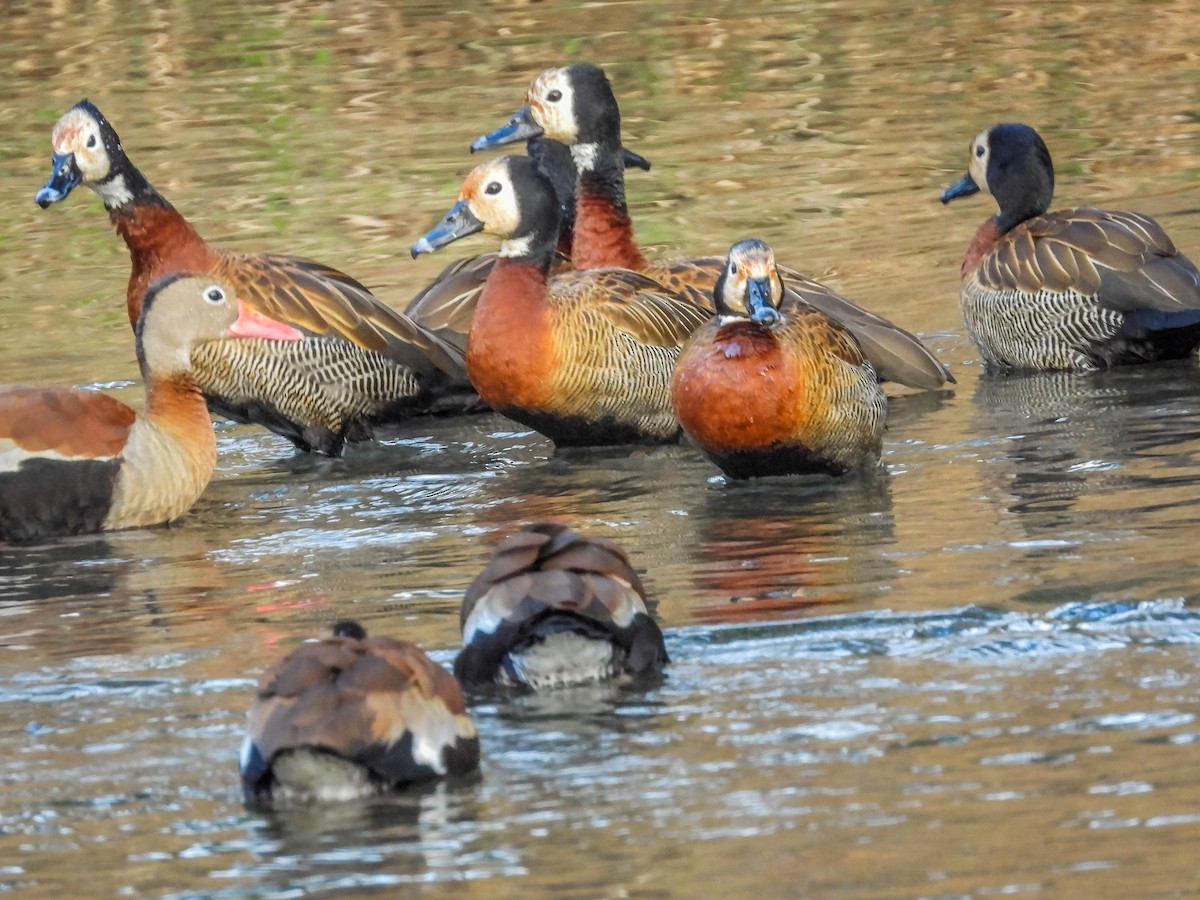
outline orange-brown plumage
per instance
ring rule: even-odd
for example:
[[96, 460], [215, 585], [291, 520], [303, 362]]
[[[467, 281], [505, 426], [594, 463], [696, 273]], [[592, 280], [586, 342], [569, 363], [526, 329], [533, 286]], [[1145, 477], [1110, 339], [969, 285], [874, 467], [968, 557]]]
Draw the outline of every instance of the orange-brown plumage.
[[396, 789], [417, 781], [469, 774], [478, 766], [479, 743], [456, 678], [409, 641], [369, 635], [354, 622], [335, 624], [334, 637], [304, 644], [271, 666], [260, 679], [241, 759], [243, 787], [249, 799], [298, 800], [343, 799]]
[[583, 187], [576, 196], [577, 212], [575, 235], [572, 247], [572, 265], [579, 269], [592, 269], [614, 266], [650, 274], [647, 270], [648, 262], [634, 241], [631, 221], [627, 213], [603, 194]]
[[769, 247], [760, 241], [744, 241], [732, 246], [726, 270], [715, 290], [718, 315], [696, 331], [685, 346], [672, 375], [672, 400], [686, 434], [732, 477], [817, 472], [837, 473], [878, 464], [887, 402], [853, 335], [819, 310], [806, 306], [785, 291]]
[[206, 277], [175, 275], [156, 281], [147, 292], [137, 328], [137, 351], [146, 387], [146, 406], [140, 415], [115, 399], [90, 391], [62, 388], [0, 387], [0, 540], [32, 540], [66, 534], [158, 524], [179, 517], [191, 507], [207, 485], [216, 462], [216, 444], [204, 399], [191, 373], [191, 354], [198, 345], [238, 334], [254, 339], [299, 340], [300, 332], [253, 313], [240, 304], [231, 287]]
[[136, 417], [135, 411], [125, 404], [105, 394], [53, 387], [31, 386], [0, 386], [0, 433], [26, 452], [50, 451], [64, 457], [105, 458], [117, 455], [124, 445]]
[[140, 301], [149, 285], [162, 276], [181, 271], [204, 273], [233, 287], [249, 309], [304, 330], [306, 339], [298, 346], [210, 342], [195, 362], [194, 373], [213, 410], [236, 420], [261, 424], [288, 438], [300, 449], [339, 454], [345, 441], [368, 439], [374, 425], [392, 423], [427, 408], [433, 399], [465, 375], [461, 351], [382, 303], [353, 278], [318, 262], [286, 256], [244, 254], [211, 247], [129, 161], [113, 128], [96, 108], [84, 100], [63, 115], [52, 134], [55, 172], [36, 198], [43, 207], [62, 199], [78, 184], [86, 184], [102, 197], [114, 226], [131, 253], [131, 272], [127, 290], [127, 310], [132, 324], [137, 321]]
[[150, 285], [160, 277], [181, 271], [221, 274], [228, 278], [228, 273], [217, 273], [217, 267], [222, 255], [209, 246], [184, 217], [173, 207], [139, 203], [121, 211], [114, 211], [110, 216], [116, 230], [129, 248], [131, 259], [131, 271], [127, 289], [127, 312], [131, 325], [136, 323], [140, 314], [142, 299]]
[[494, 409], [503, 413], [525, 409], [545, 409], [551, 404], [554, 375], [559, 363], [550, 310], [546, 302], [547, 274], [535, 265], [502, 257], [496, 261], [488, 277], [473, 317], [467, 345], [467, 371], [482, 399]]
[[670, 407], [669, 372], [683, 340], [707, 317], [705, 311], [670, 293], [649, 278], [624, 269], [566, 272], [551, 278], [559, 210], [550, 184], [528, 158], [504, 157], [476, 168], [465, 181], [458, 202], [439, 225], [413, 246], [414, 254], [429, 251], [482, 228], [505, 241], [478, 304], [468, 340], [468, 370], [480, 396], [500, 411], [546, 435], [559, 445], [597, 445], [670, 441], [678, 438], [678, 423]]
[[990, 217], [977, 230], [967, 248], [960, 270], [962, 277], [966, 277], [969, 273], [973, 272], [981, 260], [996, 243], [1001, 235], [994, 217]]
[[766, 329], [751, 322], [721, 323], [714, 321], [700, 328], [682, 352], [676, 371], [672, 394], [675, 408], [689, 435], [704, 449], [720, 454], [766, 448], [785, 436], [804, 430], [808, 417], [804, 404], [803, 373], [795, 358], [785, 352], [779, 339]]

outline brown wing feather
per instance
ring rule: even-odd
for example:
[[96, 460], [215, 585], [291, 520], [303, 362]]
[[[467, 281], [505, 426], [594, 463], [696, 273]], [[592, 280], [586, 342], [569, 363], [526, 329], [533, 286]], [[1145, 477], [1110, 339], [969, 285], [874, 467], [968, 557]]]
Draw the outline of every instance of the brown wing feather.
[[533, 615], [547, 607], [573, 610], [601, 621], [610, 621], [621, 608], [632, 602], [645, 611], [646, 594], [641, 581], [624, 552], [614, 542], [600, 538], [587, 538], [557, 523], [536, 523], [507, 537], [499, 544], [484, 571], [472, 582], [465, 595], [461, 618], [463, 624], [481, 600], [486, 599], [493, 615], [501, 618], [518, 619]]
[[680, 347], [695, 329], [709, 318], [709, 312], [666, 290], [657, 281], [625, 269], [599, 269], [581, 273], [566, 273], [551, 283], [557, 289], [564, 285], [563, 279], [579, 278], [586, 281], [593, 308], [619, 329], [641, 344], [669, 348]]
[[398, 739], [410, 724], [401, 720], [406, 710], [411, 714], [415, 708], [411, 701], [403, 702], [401, 696], [415, 691], [419, 696], [418, 703], [439, 702], [456, 717], [466, 712], [462, 693], [452, 675], [409, 642], [381, 637], [370, 637], [362, 641], [351, 638], [332, 638], [305, 644], [274, 664], [260, 679], [257, 703], [251, 713], [250, 735], [266, 760], [284, 748], [308, 745], [325, 747], [351, 758], [371, 743], [386, 745]]
[[120, 401], [101, 393], [65, 388], [22, 386], [0, 386], [0, 440], [6, 439], [22, 449], [31, 452], [52, 452], [63, 456], [102, 459], [120, 455], [136, 417], [135, 411]]
[[466, 340], [477, 302], [497, 257], [496, 253], [492, 252], [453, 262], [436, 277], [432, 283], [416, 295], [405, 308], [405, 314], [414, 321], [465, 352]]
[[268, 255], [247, 255], [223, 252], [216, 273], [233, 284], [241, 299], [254, 309], [270, 317], [297, 326], [315, 335], [343, 338], [365, 349], [378, 352], [417, 372], [427, 373], [437, 369], [455, 375], [465, 368], [462, 352], [399, 312], [385, 305], [353, 278], [327, 266], [302, 258]]
[[1031, 292], [1072, 290], [1088, 296], [1095, 295], [1102, 306], [1123, 311], [1146, 308], [1167, 311], [1200, 308], [1200, 272], [1188, 258], [1180, 254], [1167, 234], [1152, 218], [1136, 213], [1078, 208], [1054, 212], [1022, 223], [1001, 238], [979, 266], [977, 278], [984, 289]]
[[[484, 284], [494, 265], [497, 255], [494, 251], [453, 262], [440, 273], [431, 284], [416, 295], [405, 308], [405, 314], [417, 324], [464, 352], [474, 311]], [[570, 270], [570, 259], [560, 255], [555, 260], [551, 275]]]

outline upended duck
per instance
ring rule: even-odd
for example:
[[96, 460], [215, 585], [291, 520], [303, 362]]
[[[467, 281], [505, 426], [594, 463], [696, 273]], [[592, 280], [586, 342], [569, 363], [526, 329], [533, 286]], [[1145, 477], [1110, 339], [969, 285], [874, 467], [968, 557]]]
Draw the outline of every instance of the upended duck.
[[464, 646], [453, 664], [456, 677], [467, 687], [496, 685], [544, 689], [644, 676], [659, 671], [669, 660], [660, 628], [647, 610], [645, 589], [623, 550], [611, 540], [583, 536], [559, 523], [536, 523], [506, 537], [496, 549], [489, 563], [466, 590], [461, 612]]
[[334, 624], [331, 637], [301, 645], [274, 664], [260, 678], [240, 756], [242, 790], [248, 803], [282, 805], [364, 799], [437, 779], [466, 777], [478, 768], [480, 753], [478, 735], [465, 707], [462, 692], [455, 678], [413, 643], [389, 637], [370, 636], [358, 622], [344, 620]]

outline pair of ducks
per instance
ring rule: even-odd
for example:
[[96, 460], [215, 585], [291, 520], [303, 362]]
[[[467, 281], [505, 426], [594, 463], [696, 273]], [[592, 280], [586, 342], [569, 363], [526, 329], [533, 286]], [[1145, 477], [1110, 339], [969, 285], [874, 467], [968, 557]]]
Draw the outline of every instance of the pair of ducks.
[[[466, 382], [464, 364], [486, 400], [560, 442], [670, 439], [683, 426], [731, 475], [755, 475], [794, 468], [836, 471], [877, 461], [884, 398], [870, 376], [931, 389], [954, 379], [911, 334], [773, 261], [762, 244], [737, 244], [728, 259], [646, 260], [635, 244], [624, 196], [624, 165], [649, 165], [621, 148], [619, 110], [603, 70], [584, 64], [548, 71], [533, 81], [526, 106], [506, 127], [476, 142], [476, 148], [528, 138], [537, 166], [504, 158], [471, 173], [454, 214], [502, 237], [501, 254], [454, 263], [401, 314], [382, 304], [352, 278], [318, 263], [289, 257], [243, 255], [211, 248], [129, 161], [113, 128], [87, 100], [70, 109], [55, 127], [53, 175], [35, 199], [45, 207], [84, 183], [98, 192], [132, 255], [127, 305], [135, 326], [155, 279], [187, 270], [212, 277], [218, 289], [301, 334], [292, 340], [193, 339], [190, 374], [212, 409], [239, 420], [263, 423], [303, 448], [336, 454], [344, 444]], [[1001, 210], [978, 230], [964, 259], [960, 309], [971, 338], [991, 367], [1078, 370], [1188, 356], [1200, 340], [1200, 275], [1153, 220], [1138, 214], [1081, 208], [1048, 214], [1055, 174], [1045, 143], [1029, 126], [1002, 123], [972, 140], [968, 175], [943, 195], [944, 202], [982, 190], [995, 197]], [[29, 423], [49, 416], [45, 398], [8, 389], [0, 401], [0, 540], [162, 521], [161, 514], [110, 517], [103, 495], [84, 525], [40, 525], [24, 508], [46, 460], [88, 468], [124, 453], [120, 430], [101, 440], [104, 401], [78, 400], [31, 431]], [[423, 252], [477, 228], [446, 222], [413, 248]], [[546, 243], [557, 211], [546, 199], [547, 172], [563, 226], [548, 268]], [[630, 272], [550, 275], [567, 251], [577, 271], [619, 265]], [[104, 493], [83, 474], [70, 474], [85, 498]], [[680, 346], [713, 313], [717, 314], [677, 364]], [[59, 448], [56, 432], [98, 437]], [[504, 308], [505, 285], [515, 289], [516, 309]], [[122, 467], [130, 480], [140, 464]]]
[[629, 679], [657, 672], [669, 661], [661, 630], [647, 610], [645, 589], [622, 549], [609, 540], [584, 537], [559, 524], [539, 523], [507, 537], [465, 593], [461, 616], [465, 647], [455, 660], [453, 675], [408, 641], [369, 636], [357, 622], [336, 622], [331, 638], [303, 645], [270, 667], [260, 680], [240, 758], [243, 789], [248, 802], [281, 804], [363, 798], [434, 778], [469, 776], [479, 766], [479, 739], [466, 709], [462, 688], [481, 689], [493, 684], [537, 690], [619, 678]]

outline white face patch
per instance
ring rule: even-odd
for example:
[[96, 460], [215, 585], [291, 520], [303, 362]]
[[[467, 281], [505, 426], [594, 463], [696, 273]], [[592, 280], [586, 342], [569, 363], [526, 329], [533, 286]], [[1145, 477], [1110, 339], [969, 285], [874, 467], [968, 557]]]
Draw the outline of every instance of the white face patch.
[[559, 68], [548, 70], [538, 77], [531, 86], [527, 99], [535, 122], [544, 130], [546, 136], [572, 146], [578, 139], [578, 124], [575, 112], [575, 97], [567, 69]]
[[124, 174], [119, 174], [107, 181], [96, 183], [88, 183], [90, 187], [99, 195], [107, 210], [116, 209], [124, 205], [133, 199], [133, 195], [127, 186]]
[[471, 213], [484, 225], [484, 232], [506, 240], [512, 236], [520, 224], [519, 202], [508, 166], [509, 157], [502, 157], [473, 169], [464, 184], [461, 196], [466, 200]]
[[52, 147], [57, 154], [73, 154], [75, 163], [84, 183], [93, 185], [107, 178], [111, 169], [111, 164], [98, 121], [82, 109], [71, 109], [61, 117], [52, 134]]
[[981, 132], [971, 143], [968, 171], [974, 181], [981, 191], [990, 195], [990, 191], [987, 182], [988, 161], [990, 157], [990, 128]]

